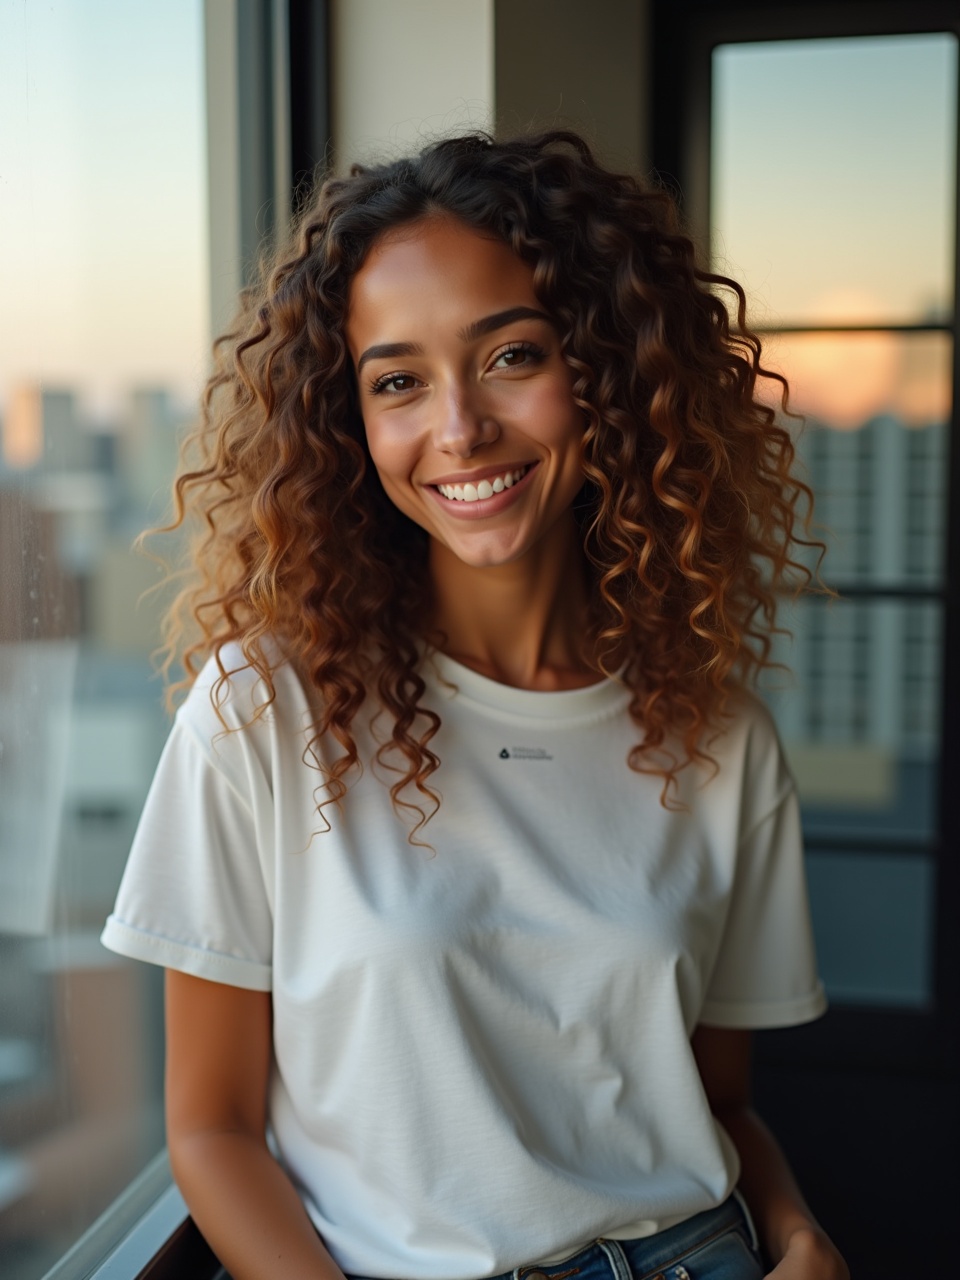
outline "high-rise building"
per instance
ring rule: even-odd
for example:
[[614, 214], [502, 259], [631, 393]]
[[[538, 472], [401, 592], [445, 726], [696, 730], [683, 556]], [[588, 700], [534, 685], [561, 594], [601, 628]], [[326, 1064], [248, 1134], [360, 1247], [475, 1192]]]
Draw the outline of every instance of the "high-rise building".
[[92, 441], [90, 435], [79, 425], [73, 393], [67, 390], [47, 388], [37, 383], [25, 383], [13, 389], [5, 416], [2, 444], [3, 462], [10, 468], [21, 470], [37, 467], [66, 471], [87, 468], [92, 461]]

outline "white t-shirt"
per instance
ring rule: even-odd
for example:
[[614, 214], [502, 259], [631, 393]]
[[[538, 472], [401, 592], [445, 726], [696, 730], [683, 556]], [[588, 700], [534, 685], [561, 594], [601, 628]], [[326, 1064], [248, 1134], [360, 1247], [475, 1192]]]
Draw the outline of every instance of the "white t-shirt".
[[[115, 951], [228, 984], [273, 992], [274, 1053], [268, 1117], [277, 1150], [332, 1255], [347, 1273], [404, 1280], [463, 1280], [566, 1253], [597, 1236], [629, 1238], [654, 1233], [723, 1201], [739, 1176], [736, 1149], [710, 1113], [689, 1043], [695, 1025], [766, 1028], [812, 1020], [826, 1007], [813, 957], [795, 793], [768, 712], [750, 695], [738, 695], [736, 719], [712, 747], [720, 773], [688, 768], [679, 775], [683, 813], [660, 805], [661, 779], [630, 771], [625, 758], [640, 736], [628, 713], [629, 691], [615, 679], [571, 692], [535, 692], [505, 687], [439, 655], [424, 661], [427, 701], [443, 718], [433, 744], [443, 763], [433, 779], [443, 804], [424, 832], [433, 850], [411, 847], [372, 755], [387, 731], [364, 714], [354, 722], [365, 772], [351, 784], [341, 815], [328, 806], [329, 832], [316, 816], [319, 776], [303, 759], [311, 705], [290, 666], [276, 670], [277, 702], [251, 727], [225, 734], [210, 704], [211, 663], [180, 710], [151, 790], [104, 942]], [[224, 715], [231, 726], [245, 723], [264, 690], [248, 670], [233, 677]]]

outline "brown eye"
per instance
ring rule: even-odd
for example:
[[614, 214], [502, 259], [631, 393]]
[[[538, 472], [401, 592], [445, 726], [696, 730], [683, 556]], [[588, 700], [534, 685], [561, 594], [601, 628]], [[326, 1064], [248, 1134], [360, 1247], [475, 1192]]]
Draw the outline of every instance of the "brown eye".
[[395, 375], [387, 375], [375, 381], [370, 388], [373, 395], [384, 393], [391, 394], [400, 394], [412, 390], [418, 382], [412, 375], [397, 374]]
[[514, 368], [538, 362], [544, 358], [545, 354], [541, 349], [530, 343], [513, 344], [497, 354], [492, 362], [492, 368]]

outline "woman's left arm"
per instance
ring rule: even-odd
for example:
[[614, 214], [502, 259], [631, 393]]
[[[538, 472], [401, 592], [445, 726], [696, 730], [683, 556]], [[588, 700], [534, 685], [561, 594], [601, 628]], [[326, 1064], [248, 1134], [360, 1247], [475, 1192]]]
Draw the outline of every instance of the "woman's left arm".
[[849, 1280], [849, 1270], [832, 1242], [817, 1222], [802, 1195], [784, 1155], [775, 1138], [750, 1105], [750, 1073], [751, 1035], [750, 1031], [700, 1026], [695, 1029], [691, 1044], [711, 1109], [735, 1144], [741, 1160], [740, 1188], [750, 1209], [767, 1255], [775, 1264], [769, 1280]]

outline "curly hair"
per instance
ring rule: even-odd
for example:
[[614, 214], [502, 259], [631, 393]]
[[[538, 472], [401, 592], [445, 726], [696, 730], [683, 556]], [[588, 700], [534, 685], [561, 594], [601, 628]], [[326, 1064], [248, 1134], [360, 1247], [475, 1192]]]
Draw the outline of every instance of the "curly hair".
[[[769, 662], [777, 596], [809, 586], [811, 574], [796, 557], [809, 519], [811, 490], [792, 474], [794, 447], [770, 400], [786, 410], [787, 383], [761, 366], [761, 342], [746, 326], [744, 291], [734, 281], [701, 269], [670, 195], [600, 166], [585, 141], [567, 130], [503, 141], [477, 132], [432, 143], [415, 156], [324, 181], [301, 213], [291, 244], [273, 254], [244, 296], [236, 323], [215, 345], [216, 366], [205, 391], [201, 423], [187, 445], [195, 457], [176, 479], [172, 529], [197, 519], [187, 584], [167, 614], [165, 670], [179, 656], [190, 685], [204, 656], [214, 654], [220, 667], [215, 702], [230, 675], [219, 654], [234, 641], [274, 698], [275, 642], [318, 695], [314, 736], [304, 755], [322, 774], [320, 811], [344, 797], [349, 773], [362, 765], [351, 725], [369, 693], [393, 719], [392, 738], [380, 751], [404, 762], [390, 791], [394, 806], [415, 818], [411, 839], [440, 803], [428, 780], [441, 763], [430, 745], [440, 720], [425, 704], [419, 619], [428, 596], [427, 535], [388, 501], [369, 457], [344, 332], [350, 285], [374, 243], [388, 230], [439, 213], [501, 240], [532, 268], [535, 293], [557, 325], [576, 403], [583, 412], [582, 465], [586, 482], [576, 508], [593, 586], [589, 638], [597, 672], [609, 675], [619, 653], [639, 738], [627, 761], [634, 770], [663, 776], [663, 804], [681, 767], [709, 758], [705, 729], [719, 732], [731, 689], [747, 684]], [[317, 745], [331, 734], [342, 754], [324, 766]]]

